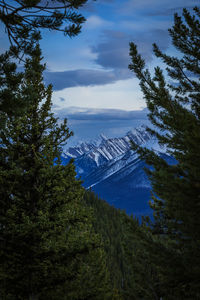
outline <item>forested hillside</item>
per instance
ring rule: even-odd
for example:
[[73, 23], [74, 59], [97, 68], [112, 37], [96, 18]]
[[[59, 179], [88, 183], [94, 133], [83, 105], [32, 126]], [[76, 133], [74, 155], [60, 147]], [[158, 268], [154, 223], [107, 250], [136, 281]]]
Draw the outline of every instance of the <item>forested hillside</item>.
[[84, 197], [84, 201], [88, 207], [93, 208], [93, 224], [95, 232], [100, 235], [106, 255], [106, 262], [110, 276], [110, 280], [113, 293], [112, 299], [121, 299], [125, 300], [138, 299], [157, 299], [158, 295], [157, 286], [159, 280], [157, 272], [150, 260], [150, 255], [145, 247], [151, 239], [152, 235], [144, 224], [139, 224], [139, 221], [135, 218], [129, 216], [123, 211], [111, 206], [105, 201], [98, 198], [92, 191], [86, 191]]
[[[137, 158], [146, 162], [145, 169], [152, 186], [150, 206], [153, 211], [153, 219], [145, 216], [139, 220], [108, 204], [105, 199], [100, 199], [90, 190], [85, 190], [77, 176], [73, 159], [62, 165], [62, 149], [73, 134], [68, 127], [67, 119], [58, 120], [52, 110], [53, 105], [52, 98], [53, 87], [44, 83], [43, 76], [45, 68], [40, 45], [41, 30], [46, 28], [63, 32], [70, 37], [77, 35], [85, 18], [76, 11], [88, 0], [62, 0], [52, 1], [28, 0], [12, 1], [0, 1], [0, 19], [5, 26], [11, 48], [0, 56], [0, 300], [169, 300], [200, 300], [200, 122], [200, 9], [196, 6], [192, 12], [184, 8], [181, 16], [175, 14], [173, 27], [169, 31], [173, 45], [179, 53], [176, 57], [165, 54], [154, 43], [154, 55], [161, 59], [166, 68], [156, 67], [153, 76], [145, 65], [145, 61], [139, 53], [136, 44], [130, 42], [130, 51], [131, 63], [128, 68], [134, 72], [138, 79], [149, 111], [148, 117], [152, 124], [145, 137], [154, 136], [160, 146], [164, 147], [171, 160], [132, 138], [131, 144]], [[125, 148], [120, 148], [122, 155], [126, 148], [126, 139], [121, 139]], [[121, 202], [126, 191], [124, 187], [119, 194]], [[24, 65], [19, 72], [19, 63]], [[109, 147], [114, 141], [108, 141]], [[93, 175], [98, 177], [94, 169]], [[125, 155], [124, 160], [129, 158]]]

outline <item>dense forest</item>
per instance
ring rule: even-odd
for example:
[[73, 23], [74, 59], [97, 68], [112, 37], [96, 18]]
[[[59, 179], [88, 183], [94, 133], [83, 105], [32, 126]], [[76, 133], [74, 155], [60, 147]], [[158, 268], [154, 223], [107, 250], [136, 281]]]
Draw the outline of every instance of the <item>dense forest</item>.
[[[0, 242], [0, 300], [41, 300], [46, 299], [71, 300], [142, 299], [169, 300], [200, 299], [200, 256], [199, 252], [200, 242], [200, 87], [199, 79], [200, 71], [199, 63], [200, 57], [200, 9], [195, 7], [192, 14], [184, 8], [182, 16], [175, 14], [174, 25], [169, 31], [173, 45], [179, 52], [178, 57], [166, 55], [154, 43], [154, 53], [166, 66], [165, 72], [156, 66], [153, 76], [148, 70], [134, 43], [130, 43], [130, 52], [131, 62], [129, 69], [136, 74], [146, 101], [152, 126], [148, 129], [151, 134], [156, 136], [159, 142], [175, 160], [176, 164], [170, 165], [155, 152], [132, 143], [132, 147], [152, 168], [146, 169], [152, 185], [152, 197], [150, 205], [154, 212], [154, 220], [145, 217], [140, 221], [122, 211], [110, 206], [106, 201], [98, 198], [92, 191], [83, 189], [81, 181], [76, 177], [75, 167], [72, 159], [65, 167], [61, 162], [62, 148], [73, 134], [67, 126], [67, 119], [60, 123], [52, 112], [52, 95], [53, 87], [44, 85], [43, 74], [45, 68], [40, 47], [40, 27], [61, 31], [61, 26], [66, 22], [64, 34], [71, 37], [78, 34], [85, 19], [79, 14], [72, 11], [84, 5], [84, 0], [71, 1], [63, 0], [63, 7], [52, 7], [48, 10], [46, 5], [41, 6], [38, 0], [28, 1], [17, 1], [18, 7], [9, 5], [9, 1], [0, 1], [0, 18], [7, 30], [11, 45], [10, 49], [0, 56]], [[19, 60], [24, 63], [24, 71], [19, 72], [16, 65]], [[34, 19], [24, 15], [25, 9], [36, 15]], [[47, 14], [42, 17], [37, 15], [38, 8]]]

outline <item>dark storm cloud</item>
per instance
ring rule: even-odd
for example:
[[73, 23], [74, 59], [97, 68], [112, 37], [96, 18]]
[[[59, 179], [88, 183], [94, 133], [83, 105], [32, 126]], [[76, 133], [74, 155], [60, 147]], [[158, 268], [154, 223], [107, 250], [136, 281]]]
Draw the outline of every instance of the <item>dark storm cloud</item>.
[[76, 70], [60, 72], [46, 72], [45, 71], [44, 76], [45, 81], [48, 85], [49, 83], [53, 84], [53, 89], [56, 90], [61, 90], [65, 88], [68, 88], [78, 86], [88, 86], [103, 85], [116, 82], [118, 80], [123, 79], [127, 79], [130, 75], [130, 74], [122, 72], [123, 71], [117, 71], [91, 70], [84, 69], [82, 70]]

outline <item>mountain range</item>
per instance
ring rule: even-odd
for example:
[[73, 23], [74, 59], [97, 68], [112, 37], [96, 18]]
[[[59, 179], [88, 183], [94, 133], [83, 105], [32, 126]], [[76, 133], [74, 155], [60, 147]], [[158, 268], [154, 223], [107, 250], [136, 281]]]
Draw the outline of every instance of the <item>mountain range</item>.
[[155, 151], [170, 163], [173, 163], [173, 159], [168, 155], [167, 155], [165, 150], [160, 147], [157, 142], [146, 129], [146, 126], [143, 125], [128, 132], [124, 137], [114, 138], [108, 138], [102, 134], [99, 140], [90, 142], [83, 142], [76, 146], [69, 148], [63, 152], [62, 159], [63, 164], [66, 164], [73, 157], [76, 168], [77, 176], [83, 180], [83, 186], [87, 189], [92, 189], [98, 196], [117, 208], [124, 209], [128, 214], [132, 214], [138, 217], [142, 215], [151, 215], [152, 213], [148, 203], [151, 198], [151, 185], [147, 176], [144, 170], [144, 167], [148, 167], [138, 156], [138, 154], [131, 149], [131, 141], [133, 141], [139, 145], [144, 146]]

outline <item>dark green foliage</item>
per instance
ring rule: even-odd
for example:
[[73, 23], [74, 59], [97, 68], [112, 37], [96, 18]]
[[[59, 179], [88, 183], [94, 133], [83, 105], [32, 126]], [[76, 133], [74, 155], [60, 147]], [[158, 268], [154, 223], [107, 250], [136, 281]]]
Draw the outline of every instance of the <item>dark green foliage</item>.
[[75, 36], [80, 33], [82, 24], [85, 22], [85, 18], [76, 11], [83, 6], [88, 0], [55, 0], [50, 1], [46, 0], [19, 0], [21, 1], [0, 0], [0, 21], [3, 23], [11, 45], [10, 49], [4, 54], [0, 56], [0, 129], [5, 126], [6, 118], [7, 118], [6, 114], [11, 115], [23, 114], [29, 104], [25, 99], [21, 99], [19, 91], [23, 80], [23, 74], [17, 73], [16, 75], [16, 65], [13, 63], [11, 58], [19, 58], [23, 60], [24, 55], [30, 55], [34, 49], [35, 45], [41, 38], [41, 30], [46, 29], [63, 32], [64, 35], [71, 37]]
[[13, 47], [14, 52], [18, 53], [20, 51], [30, 51], [32, 48], [32, 42], [40, 38], [40, 31], [44, 28], [63, 32], [67, 36], [72, 37], [76, 35], [80, 32], [81, 26], [85, 19], [82, 15], [77, 12], [77, 9], [84, 5], [88, 0], [58, 0], [54, 1], [40, 0], [22, 0], [18, 1], [0, 0], [0, 19], [5, 26], [10, 42]]
[[122, 243], [123, 229], [121, 219], [122, 219], [120, 211], [119, 211], [113, 207], [109, 206], [105, 201], [99, 199], [94, 193], [90, 192], [86, 192], [84, 198], [86, 204], [94, 210], [93, 227], [94, 225], [95, 232], [101, 235], [103, 240], [104, 247], [107, 255], [107, 261], [108, 267], [111, 273], [111, 282], [114, 290], [123, 289], [123, 254]]
[[145, 246], [151, 241], [152, 243], [152, 234], [145, 225], [139, 225], [138, 221], [126, 215], [125, 212], [118, 210], [97, 197], [94, 193], [87, 191], [84, 197], [85, 201], [88, 206], [93, 208], [94, 212], [93, 225], [96, 233], [101, 234], [106, 254], [107, 266], [109, 270], [113, 294], [113, 299], [131, 300], [146, 299], [144, 300], [154, 299], [158, 299], [157, 277], [157, 272], [150, 259], [150, 255]]
[[[0, 248], [0, 298], [5, 300], [28, 299], [64, 299], [68, 300], [83, 299], [109, 299], [109, 291], [108, 276], [105, 261], [105, 256], [100, 239], [94, 232], [92, 225], [92, 212], [83, 203], [83, 189], [80, 181], [76, 180], [76, 174], [72, 161], [66, 167], [60, 164], [61, 147], [72, 134], [67, 127], [66, 119], [60, 126], [51, 112], [51, 86], [45, 87], [42, 81], [42, 73], [44, 67], [41, 63], [40, 50], [38, 45], [33, 52], [31, 58], [26, 60], [25, 70], [23, 83], [18, 92], [21, 98], [30, 104], [25, 114], [20, 116], [8, 116], [6, 127], [1, 130], [0, 137], [1, 150], [0, 163], [0, 235], [1, 239]], [[6, 79], [8, 83], [13, 79], [14, 75]]]
[[[130, 67], [138, 77], [149, 111], [149, 118], [154, 126], [150, 131], [157, 137], [160, 144], [165, 146], [169, 154], [175, 158], [177, 163], [173, 165], [169, 165], [155, 153], [144, 148], [138, 148], [135, 144], [134, 146], [147, 163], [153, 166], [153, 170], [148, 171], [154, 193], [152, 199], [151, 206], [154, 210], [155, 222], [152, 226], [152, 232], [158, 239], [150, 254], [154, 265], [159, 274], [159, 283], [158, 288], [163, 299], [200, 299], [200, 256], [199, 252], [200, 244], [200, 127], [200, 84], [199, 80], [200, 72], [199, 64], [200, 56], [199, 42], [200, 38], [200, 10], [196, 7], [193, 15], [184, 9], [182, 18], [175, 13], [174, 26], [169, 31], [173, 44], [179, 52], [178, 57], [173, 57], [162, 53], [156, 44], [153, 51], [166, 65], [166, 75], [160, 68], [156, 66], [154, 77], [145, 68], [145, 62], [138, 53], [135, 43], [130, 43], [130, 53], [132, 60]], [[153, 251], [157, 254], [152, 255]]]
[[19, 90], [23, 80], [23, 73], [16, 73], [16, 69], [17, 67], [15, 63], [10, 61], [10, 54], [11, 53], [7, 52], [4, 54], [0, 55], [0, 128], [5, 127], [7, 116], [11, 117], [13, 114], [17, 115], [23, 112], [26, 106], [19, 92]]

